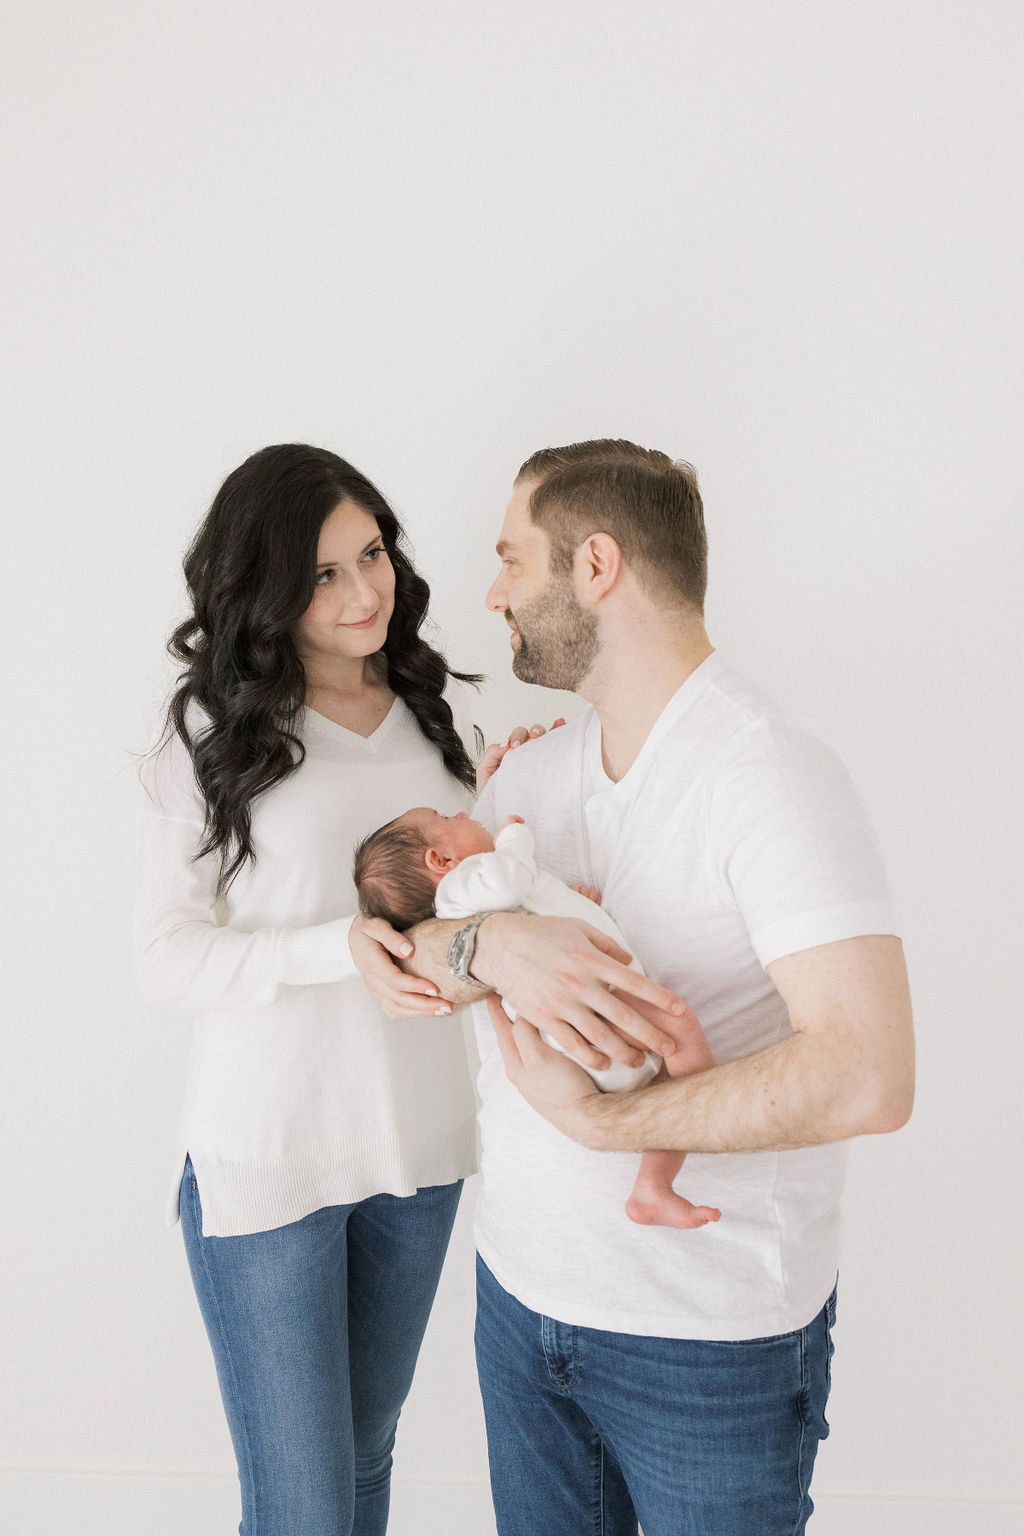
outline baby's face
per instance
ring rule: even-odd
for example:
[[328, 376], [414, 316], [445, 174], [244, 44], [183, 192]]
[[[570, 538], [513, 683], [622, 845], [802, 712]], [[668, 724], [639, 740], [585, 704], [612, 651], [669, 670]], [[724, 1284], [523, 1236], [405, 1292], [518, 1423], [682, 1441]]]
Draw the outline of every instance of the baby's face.
[[414, 826], [425, 838], [429, 847], [446, 857], [453, 867], [464, 858], [474, 854], [494, 851], [494, 840], [480, 823], [469, 818], [464, 811], [448, 817], [428, 808], [415, 808], [400, 818], [400, 822]]

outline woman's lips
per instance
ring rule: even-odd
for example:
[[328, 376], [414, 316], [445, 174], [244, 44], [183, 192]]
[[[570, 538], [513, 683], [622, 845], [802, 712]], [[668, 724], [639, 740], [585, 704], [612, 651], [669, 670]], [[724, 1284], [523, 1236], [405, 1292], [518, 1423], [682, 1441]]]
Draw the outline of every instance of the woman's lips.
[[376, 623], [380, 609], [366, 620], [353, 623], [343, 623], [340, 627], [362, 630], [368, 629]]

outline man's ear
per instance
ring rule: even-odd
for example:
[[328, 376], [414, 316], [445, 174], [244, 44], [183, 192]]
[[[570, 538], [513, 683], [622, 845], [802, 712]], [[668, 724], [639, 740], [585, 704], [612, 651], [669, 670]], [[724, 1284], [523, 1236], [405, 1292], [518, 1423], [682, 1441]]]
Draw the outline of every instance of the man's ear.
[[622, 571], [624, 563], [620, 547], [615, 539], [608, 533], [595, 532], [582, 541], [575, 553], [574, 564], [578, 581], [582, 584], [582, 590], [578, 589], [581, 598], [595, 603], [601, 601], [615, 585]]
[[443, 875], [455, 866], [455, 860], [449, 855], [436, 848], [431, 847], [425, 850], [424, 859], [427, 868], [432, 875]]

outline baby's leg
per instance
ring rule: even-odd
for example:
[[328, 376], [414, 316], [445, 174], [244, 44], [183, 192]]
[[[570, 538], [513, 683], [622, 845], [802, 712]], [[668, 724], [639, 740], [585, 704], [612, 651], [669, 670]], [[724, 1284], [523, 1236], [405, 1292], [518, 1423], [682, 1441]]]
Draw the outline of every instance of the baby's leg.
[[[685, 1159], [685, 1154], [669, 1151], [643, 1153], [634, 1188], [625, 1208], [630, 1219], [640, 1224], [653, 1224], [687, 1228], [696, 1228], [720, 1219], [721, 1212], [716, 1208], [695, 1205], [674, 1191], [673, 1182]], [[689, 1022], [681, 1020], [669, 1025], [665, 1031], [677, 1041], [677, 1049], [664, 1059], [664, 1072], [671, 1078], [676, 1078], [713, 1067], [715, 1063], [703, 1031], [698, 1022], [692, 1018]], [[643, 1005], [631, 998], [630, 1003], [643, 1012]], [[664, 1017], [659, 1017], [659, 1024], [664, 1025]]]
[[696, 1228], [720, 1219], [721, 1212], [716, 1208], [695, 1205], [674, 1191], [673, 1182], [685, 1159], [685, 1154], [670, 1151], [644, 1152], [633, 1190], [626, 1204], [626, 1212], [630, 1219], [639, 1224], [663, 1225], [681, 1228]]

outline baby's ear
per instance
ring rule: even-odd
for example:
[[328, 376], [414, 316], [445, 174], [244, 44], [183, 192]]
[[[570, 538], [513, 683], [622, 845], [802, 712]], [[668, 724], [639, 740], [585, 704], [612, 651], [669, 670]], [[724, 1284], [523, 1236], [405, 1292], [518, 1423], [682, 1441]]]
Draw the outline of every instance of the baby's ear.
[[438, 849], [432, 847], [425, 850], [424, 858], [427, 869], [433, 875], [443, 875], [454, 866], [455, 860]]

